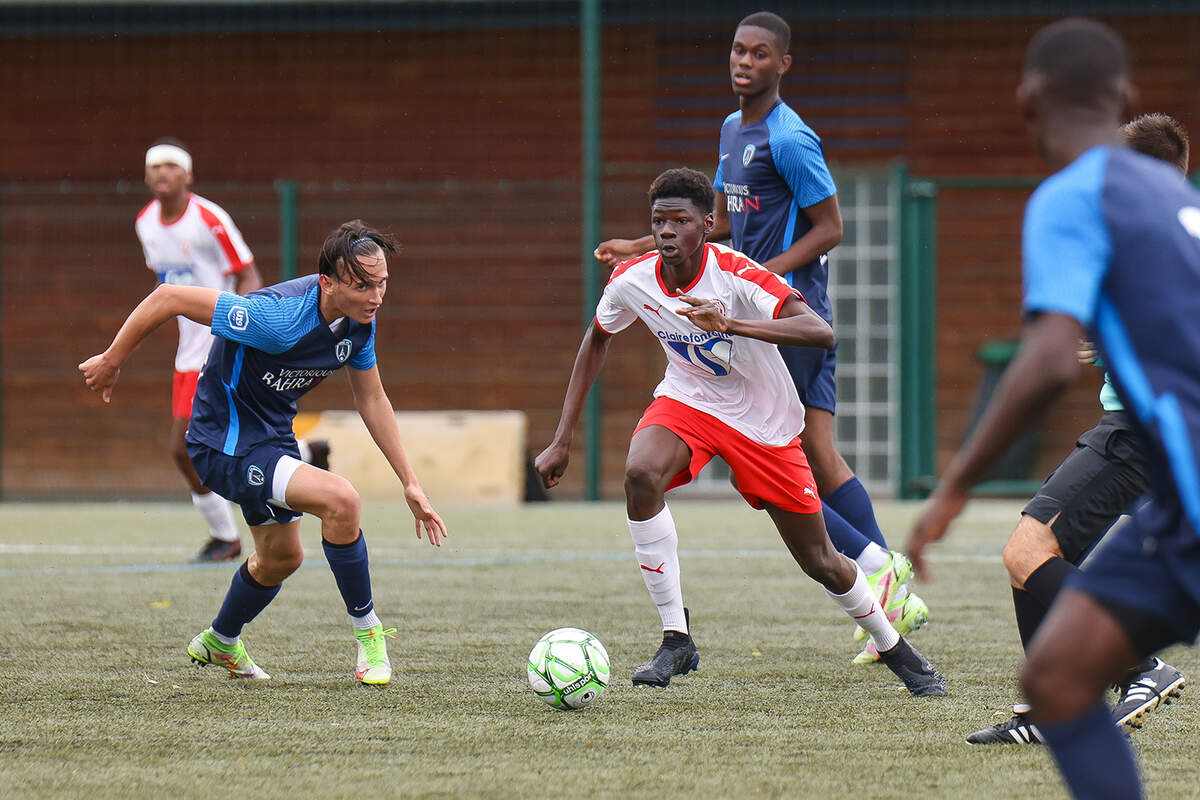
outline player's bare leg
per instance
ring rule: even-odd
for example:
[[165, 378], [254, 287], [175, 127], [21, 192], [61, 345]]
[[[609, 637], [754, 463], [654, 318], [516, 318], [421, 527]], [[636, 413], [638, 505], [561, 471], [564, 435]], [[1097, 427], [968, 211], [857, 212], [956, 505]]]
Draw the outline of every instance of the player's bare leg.
[[200, 562], [233, 560], [239, 557], [242, 551], [239, 534], [229, 503], [203, 485], [194, 468], [187, 452], [185, 438], [188, 422], [187, 418], [173, 417], [170, 435], [170, 452], [173, 461], [189, 486], [193, 503], [207, 523], [210, 538], [192, 560]]
[[[1120, 728], [1113, 724], [1103, 698], [1106, 689], [1119, 680], [1140, 656], [1124, 629], [1100, 604], [1084, 592], [1069, 588], [1062, 591], [1029, 646], [1026, 662], [1021, 672], [1021, 684], [1031, 706], [1030, 715], [1053, 752], [1068, 783], [1079, 796], [1099, 796], [1104, 788], [1136, 786], [1137, 769], [1132, 750]], [[1080, 756], [1096, 752], [1106, 752], [1104, 760]]]
[[366, 542], [360, 527], [361, 500], [358, 493], [346, 478], [306, 464], [297, 464], [286, 488], [286, 501], [289, 507], [316, 515], [321, 519], [323, 551], [347, 608], [358, 644], [356, 676], [364, 684], [382, 685], [390, 682], [391, 668], [386, 649], [386, 636], [395, 631], [384, 629], [373, 604]]
[[837, 552], [830, 541], [820, 513], [804, 514], [784, 511], [768, 505], [766, 509], [793, 557], [805, 573], [823, 586], [830, 594], [841, 595], [850, 590], [860, 572], [853, 560]]
[[1026, 579], [1051, 558], [1064, 558], [1061, 549], [1051, 527], [1055, 519], [1045, 524], [1024, 513], [1005, 546], [1002, 555], [1004, 564], [1008, 572], [1011, 586], [1016, 589], [1024, 590]]
[[880, 659], [898, 676], [914, 696], [940, 696], [946, 694], [945, 681], [941, 674], [896, 631], [886, 615], [864, 573], [853, 560], [837, 552], [830, 541], [820, 512], [807, 514], [786, 511], [767, 504], [767, 510], [789, 550], [803, 571], [823, 586], [830, 597], [872, 637]]
[[663, 643], [653, 658], [633, 671], [632, 678], [634, 685], [667, 686], [674, 675], [684, 674], [697, 668], [699, 657], [690, 634], [690, 617], [683, 605], [677, 550], [678, 538], [670, 511], [665, 504], [664, 495], [673, 478], [688, 467], [692, 453], [681, 439], [664, 426], [649, 426], [636, 432], [632, 438], [626, 464], [625, 485], [628, 523], [640, 569], [646, 586], [659, 611], [663, 628]]
[[296, 469], [287, 486], [286, 501], [289, 507], [315, 515], [321, 519], [322, 539], [335, 545], [349, 544], [358, 539], [361, 503], [358, 493], [345, 477], [301, 463]]

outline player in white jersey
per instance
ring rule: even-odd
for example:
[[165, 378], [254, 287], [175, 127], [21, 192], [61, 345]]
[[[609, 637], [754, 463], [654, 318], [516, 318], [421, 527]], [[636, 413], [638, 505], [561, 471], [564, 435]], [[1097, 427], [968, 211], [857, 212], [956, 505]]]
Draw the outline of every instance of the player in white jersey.
[[534, 463], [547, 488], [556, 485], [568, 464], [570, 443], [585, 397], [603, 364], [612, 336], [639, 318], [651, 330], [667, 354], [667, 371], [631, 440], [625, 478], [628, 523], [641, 573], [662, 620], [663, 643], [652, 659], [632, 672], [634, 685], [667, 686], [673, 676], [697, 669], [699, 656], [691, 636], [689, 613], [683, 606], [675, 525], [664, 499], [666, 490], [689, 482], [715, 454], [729, 463], [739, 492], [753, 508], [766, 509], [801, 569], [823, 585], [838, 605], [872, 635], [883, 660], [915, 696], [946, 694], [942, 675], [894, 630], [857, 563], [837, 552], [828, 538], [814, 481], [799, 440], [805, 412], [776, 344], [829, 348], [835, 343], [831, 327], [783, 280], [736, 251], [704, 241], [713, 226], [714, 191], [706, 175], [692, 169], [674, 169], [661, 174], [650, 187], [651, 226], [657, 250], [619, 266], [610, 279], [575, 361], [555, 438]]
[[[264, 285], [252, 254], [230, 216], [216, 204], [190, 191], [193, 180], [191, 154], [177, 139], [165, 138], [157, 140], [147, 151], [145, 162], [145, 182], [155, 196], [138, 214], [134, 227], [144, 252], [146, 265], [161, 283], [197, 286], [246, 295]], [[189, 485], [193, 502], [209, 526], [210, 538], [193, 560], [200, 561], [232, 560], [241, 554], [240, 536], [227, 501], [203, 486], [188, 456], [184, 439], [198, 378], [214, 339], [208, 327], [179, 316], [179, 345], [176, 354], [172, 396], [172, 426], [170, 439], [171, 457]], [[322, 441], [300, 442], [305, 460], [325, 469], [328, 465], [328, 444]]]

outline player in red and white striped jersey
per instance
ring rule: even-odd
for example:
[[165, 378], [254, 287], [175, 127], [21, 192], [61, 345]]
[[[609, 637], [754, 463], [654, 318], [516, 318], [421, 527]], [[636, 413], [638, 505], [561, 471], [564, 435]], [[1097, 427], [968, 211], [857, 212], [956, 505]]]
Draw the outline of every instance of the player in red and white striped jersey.
[[[143, 248], [146, 265], [161, 283], [191, 285], [246, 294], [264, 285], [252, 254], [230, 216], [218, 205], [190, 191], [193, 180], [191, 155], [181, 142], [170, 137], [157, 140], [145, 153], [145, 182], [155, 196], [138, 214], [134, 228]], [[176, 354], [172, 396], [173, 421], [170, 440], [172, 458], [190, 487], [193, 502], [208, 524], [210, 537], [194, 560], [203, 561], [236, 559], [241, 553], [240, 538], [228, 502], [202, 485], [187, 454], [184, 438], [199, 375], [214, 340], [209, 328], [179, 316], [179, 345]], [[327, 467], [328, 443], [314, 442], [302, 453], [318, 466]]]
[[668, 355], [666, 372], [632, 437], [625, 474], [628, 525], [643, 578], [662, 620], [663, 642], [655, 656], [631, 674], [634, 685], [667, 686], [672, 677], [697, 669], [699, 660], [682, 597], [675, 525], [664, 499], [666, 490], [688, 483], [715, 454], [730, 465], [737, 489], [753, 508], [766, 509], [801, 569], [824, 586], [831, 598], [872, 636], [883, 660], [914, 695], [944, 695], [946, 683], [938, 671], [895, 631], [858, 564], [835, 550], [826, 531], [816, 485], [800, 443], [805, 411], [776, 345], [829, 348], [835, 343], [832, 328], [781, 279], [738, 252], [704, 241], [714, 224], [714, 191], [706, 175], [690, 168], [664, 171], [650, 187], [651, 226], [657, 250], [619, 266], [611, 277], [575, 361], [555, 438], [534, 463], [547, 488], [555, 486], [568, 464], [571, 439], [586, 396], [604, 361], [612, 336], [640, 318]]

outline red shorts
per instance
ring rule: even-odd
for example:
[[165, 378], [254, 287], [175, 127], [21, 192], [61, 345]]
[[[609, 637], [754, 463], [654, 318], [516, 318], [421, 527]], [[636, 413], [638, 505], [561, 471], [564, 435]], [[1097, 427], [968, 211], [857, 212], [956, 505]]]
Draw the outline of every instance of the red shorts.
[[798, 436], [784, 446], [767, 446], [754, 441], [712, 416], [670, 398], [659, 397], [652, 402], [638, 423], [635, 432], [650, 426], [663, 426], [684, 441], [691, 452], [691, 460], [687, 468], [674, 477], [668, 489], [688, 484], [714, 456], [718, 455], [730, 465], [739, 492], [752, 507], [761, 509], [768, 504], [784, 511], [807, 514], [821, 512], [822, 504], [817, 493], [815, 482]]
[[188, 372], [182, 372], [176, 371], [174, 374], [172, 390], [172, 417], [186, 419], [190, 418], [194, 396], [196, 392], [198, 379], [200, 374], [198, 371]]

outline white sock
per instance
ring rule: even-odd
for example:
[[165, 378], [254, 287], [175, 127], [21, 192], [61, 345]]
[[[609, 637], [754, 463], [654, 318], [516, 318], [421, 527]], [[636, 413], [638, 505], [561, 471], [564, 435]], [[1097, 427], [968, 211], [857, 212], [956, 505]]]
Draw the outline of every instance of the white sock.
[[891, 558], [891, 553], [874, 542], [869, 542], [860, 555], [854, 559], [866, 574], [873, 574], [886, 567]]
[[232, 646], [236, 644], [240, 637], [241, 636], [229, 637], [217, 632], [212, 628], [210, 626], [209, 633], [220, 642], [228, 646]]
[[301, 461], [308, 464], [312, 464], [312, 452], [307, 440], [302, 439], [297, 441], [297, 445], [299, 452]]
[[833, 593], [826, 589], [827, 593], [845, 612], [870, 634], [878, 650], [882, 652], [890, 649], [898, 643], [900, 637], [887, 618], [872, 590], [861, 568], [856, 564], [856, 577], [852, 586], [846, 593], [839, 595]]
[[382, 625], [381, 621], [373, 608], [369, 613], [361, 617], [349, 616], [354, 627], [360, 629], [369, 629], [377, 625]]
[[677, 551], [678, 538], [673, 519], [666, 505], [655, 517], [642, 521], [627, 520], [643, 580], [659, 611], [664, 630], [688, 632], [683, 606]]
[[206, 494], [191, 494], [193, 504], [202, 515], [209, 527], [210, 535], [214, 538], [229, 542], [239, 541], [239, 534], [235, 524], [230, 505], [224, 498], [214, 492], [210, 492]]

